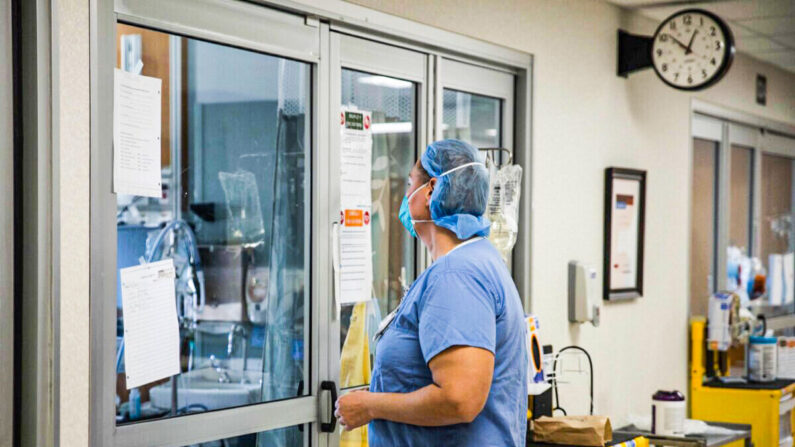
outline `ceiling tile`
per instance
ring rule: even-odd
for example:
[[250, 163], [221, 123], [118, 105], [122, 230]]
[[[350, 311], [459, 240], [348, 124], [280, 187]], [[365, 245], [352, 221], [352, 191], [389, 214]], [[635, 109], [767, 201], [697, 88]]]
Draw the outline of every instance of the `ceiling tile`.
[[795, 16], [778, 16], [776, 17], [760, 18], [736, 20], [735, 23], [761, 34], [770, 35], [776, 34], [795, 33]]
[[772, 36], [773, 39], [777, 42], [795, 49], [795, 33], [790, 34], [784, 34]]
[[623, 7], [627, 7], [631, 8], [648, 6], [658, 4], [662, 4], [667, 3], [667, 0], [608, 0], [609, 2]]
[[782, 51], [780, 52], [758, 53], [753, 54], [753, 57], [760, 59], [773, 64], [785, 67], [795, 65], [795, 51]]
[[641, 8], [637, 10], [641, 13], [646, 16], [656, 20], [661, 21], [666, 18], [684, 8], [678, 7], [665, 6], [667, 7], [655, 7]]
[[735, 20], [789, 16], [795, 15], [795, 0], [741, 0], [694, 2], [683, 3], [671, 6], [671, 1], [639, 0], [610, 0], [613, 4], [638, 10], [651, 17], [662, 19], [678, 11], [685, 9], [696, 8], [708, 10], [716, 14], [725, 20]]
[[742, 37], [758, 36], [758, 34], [748, 28], [737, 22], [729, 21], [728, 23], [733, 35], [737, 38]]
[[715, 2], [696, 4], [693, 6], [709, 10], [727, 20], [733, 20], [776, 17], [795, 15], [795, 1], [791, 0], [744, 0], [740, 1], [735, 1]]
[[763, 37], [736, 37], [736, 43], [737, 49], [746, 53], [763, 52], [777, 51], [788, 50], [785, 46], [775, 42], [769, 38]]

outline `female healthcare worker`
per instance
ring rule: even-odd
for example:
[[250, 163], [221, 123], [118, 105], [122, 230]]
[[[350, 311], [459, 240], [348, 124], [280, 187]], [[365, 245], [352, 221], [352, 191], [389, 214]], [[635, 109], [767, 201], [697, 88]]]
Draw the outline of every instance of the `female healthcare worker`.
[[526, 347], [524, 313], [517, 290], [501, 257], [487, 239], [490, 223], [483, 215], [487, 202], [489, 183], [488, 172], [477, 149], [468, 143], [456, 139], [433, 142], [410, 172], [408, 190], [401, 207], [400, 219], [408, 232], [421, 238], [435, 262], [413, 282], [397, 310], [383, 321], [377, 346], [370, 390], [353, 392], [338, 399], [335, 413], [347, 431], [368, 423], [370, 447], [391, 446], [525, 446], [528, 356]]

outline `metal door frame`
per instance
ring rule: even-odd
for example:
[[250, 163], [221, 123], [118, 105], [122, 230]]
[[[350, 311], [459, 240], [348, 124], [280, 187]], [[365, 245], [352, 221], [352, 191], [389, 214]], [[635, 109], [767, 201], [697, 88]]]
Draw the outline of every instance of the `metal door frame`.
[[[91, 382], [98, 385], [91, 390], [91, 444], [107, 446], [175, 446], [203, 442], [301, 424], [312, 424], [310, 444], [325, 446], [328, 439], [317, 431], [320, 399], [319, 383], [328, 377], [324, 352], [328, 352], [327, 340], [320, 336], [328, 310], [328, 295], [320, 292], [329, 288], [330, 253], [317, 234], [327, 234], [328, 190], [319, 186], [328, 183], [327, 172], [319, 168], [327, 163], [328, 152], [325, 140], [317, 137], [324, 131], [320, 112], [327, 100], [319, 86], [328, 81], [326, 65], [320, 58], [321, 25], [296, 15], [231, 0], [174, 0], [167, 2], [147, 0], [93, 0], [91, 12], [91, 75], [92, 79], [91, 110], [91, 321]], [[108, 304], [107, 296], [115, 296], [116, 271], [114, 262], [104, 262], [116, 258], [115, 195], [111, 192], [112, 134], [113, 68], [115, 64], [115, 26], [117, 21], [215, 42], [306, 62], [311, 65], [312, 149], [311, 273], [310, 370], [309, 396], [300, 397], [165, 419], [116, 426], [114, 418], [116, 377], [112, 360], [115, 356], [116, 306]]]
[[[795, 172], [795, 126], [790, 126], [755, 116], [733, 111], [699, 101], [694, 100], [692, 106], [693, 114], [691, 122], [691, 151], [693, 138], [705, 139], [718, 144], [717, 187], [715, 192], [717, 203], [715, 217], [715, 235], [713, 283], [713, 290], [722, 290], [727, 281], [726, 262], [726, 249], [729, 243], [729, 224], [731, 157], [732, 147], [737, 146], [752, 149], [752, 158], [750, 224], [751, 256], [759, 256], [761, 244], [761, 218], [762, 156], [767, 154], [793, 158], [793, 172]], [[690, 181], [692, 189], [692, 156], [690, 162]], [[692, 205], [692, 197], [688, 198]]]
[[530, 311], [532, 304], [530, 298], [530, 280], [532, 260], [530, 247], [532, 159], [528, 140], [527, 121], [529, 117], [530, 86], [527, 80], [527, 71], [490, 66], [456, 57], [436, 55], [436, 139], [443, 138], [443, 91], [449, 89], [497, 99], [501, 101], [501, 137], [500, 146], [510, 150], [515, 162], [523, 166], [520, 214], [520, 229], [510, 262], [511, 272], [520, 294], [526, 311]]
[[[332, 41], [331, 30], [427, 54], [423, 90], [418, 96], [419, 147], [423, 148], [435, 136], [435, 107], [440, 88], [435, 64], [442, 58], [515, 74], [514, 108], [515, 126], [508, 134], [514, 139], [517, 161], [525, 166], [519, 240], [515, 256], [520, 256], [523, 268], [516, 275], [516, 281], [529, 309], [530, 281], [530, 228], [532, 55], [448, 32], [338, 0], [326, 0], [319, 6], [311, 1], [277, 0], [253, 0], [249, 2], [230, 0], [174, 0], [168, 2], [145, 0], [90, 0], [91, 152], [91, 322], [91, 338], [91, 382], [98, 385], [91, 390], [90, 436], [92, 445], [133, 445], [151, 441], [163, 445], [179, 445], [319, 420], [328, 410], [325, 396], [318, 395], [317, 382], [339, 374], [334, 339], [323, 334], [335, 334], [338, 347], [339, 323], [333, 322], [336, 314], [332, 293], [332, 238], [323, 236], [332, 234], [335, 185], [331, 165], [335, 162], [331, 145], [336, 129], [326, 111], [338, 109], [339, 104], [332, 105], [334, 87], [339, 88], [339, 78], [334, 79], [339, 56], [339, 46]], [[110, 193], [111, 121], [113, 83], [112, 68], [115, 64], [115, 24], [117, 19], [130, 23], [305, 61], [313, 63], [313, 132], [312, 297], [312, 340], [315, 347], [312, 356], [312, 395], [303, 398], [236, 408], [166, 420], [115, 427], [113, 398], [115, 382], [111, 365], [106, 360], [113, 357], [113, 345], [106, 341], [113, 332], [108, 323], [115, 320], [115, 308], [102, 303], [116, 289], [107, 278], [115, 278], [116, 270], [103, 265], [102, 259], [115, 258], [115, 201]], [[307, 40], [291, 33], [276, 16], [300, 18], [305, 26], [318, 29], [317, 37]], [[336, 438], [315, 434], [312, 443], [324, 446], [336, 442]], [[266, 26], [274, 19], [276, 27]], [[330, 169], [320, 169], [325, 163]]]
[[[331, 31], [329, 36], [330, 48], [329, 105], [328, 116], [337, 117], [341, 109], [341, 75], [344, 68], [410, 81], [416, 85], [416, 149], [415, 158], [417, 158], [428, 143], [432, 125], [428, 112], [432, 71], [430, 66], [431, 62], [428, 54], [394, 45], [370, 40], [336, 31]], [[330, 156], [328, 189], [331, 193], [331, 209], [340, 210], [340, 187], [338, 179], [333, 173], [339, 171], [340, 153], [340, 134], [338, 126], [330, 125], [329, 129]], [[334, 296], [335, 311], [331, 314], [328, 336], [330, 342], [329, 361], [329, 372], [335, 383], [339, 384], [340, 366], [340, 332], [339, 305]], [[419, 274], [421, 265], [425, 262], [425, 253], [420, 248], [419, 242], [415, 240], [415, 277]], [[331, 445], [339, 445], [339, 430], [331, 436]], [[333, 225], [337, 224], [337, 216], [335, 212]]]
[[13, 55], [15, 44], [14, 7], [11, 0], [0, 0], [0, 171], [14, 174], [4, 176], [0, 185], [0, 206], [4, 211], [0, 223], [0, 253], [4, 254], [0, 260], [0, 445], [12, 445], [15, 433], [14, 426], [17, 417], [14, 410], [15, 386], [16, 381], [15, 366], [15, 309], [15, 277], [14, 238], [16, 210], [15, 193], [16, 173], [14, 167], [14, 160], [16, 156], [15, 126], [17, 125], [15, 114], [15, 90], [18, 80], [15, 72], [17, 68]]

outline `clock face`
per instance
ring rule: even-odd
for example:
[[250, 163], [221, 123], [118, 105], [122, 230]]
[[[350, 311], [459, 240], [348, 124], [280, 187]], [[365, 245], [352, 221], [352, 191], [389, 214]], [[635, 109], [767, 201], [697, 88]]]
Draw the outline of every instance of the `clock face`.
[[653, 38], [651, 57], [654, 69], [660, 78], [669, 85], [684, 90], [695, 90], [704, 88], [718, 81], [728, 70], [734, 54], [733, 38], [729, 29], [721, 19], [711, 13], [701, 10], [686, 10], [675, 14], [664, 21], [659, 27]]

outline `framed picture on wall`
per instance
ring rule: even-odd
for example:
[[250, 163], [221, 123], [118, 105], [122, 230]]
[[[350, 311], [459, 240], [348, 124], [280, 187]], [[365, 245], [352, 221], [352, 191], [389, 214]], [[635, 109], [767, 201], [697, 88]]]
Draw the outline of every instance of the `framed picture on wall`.
[[603, 299], [613, 301], [631, 299], [643, 296], [643, 262], [646, 171], [612, 167], [606, 169], [605, 186], [604, 254], [604, 266]]

